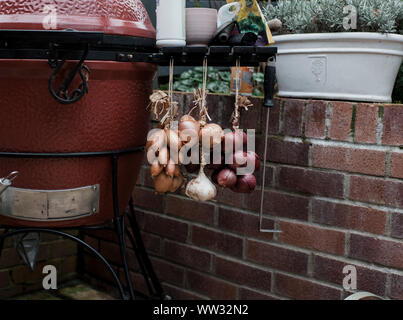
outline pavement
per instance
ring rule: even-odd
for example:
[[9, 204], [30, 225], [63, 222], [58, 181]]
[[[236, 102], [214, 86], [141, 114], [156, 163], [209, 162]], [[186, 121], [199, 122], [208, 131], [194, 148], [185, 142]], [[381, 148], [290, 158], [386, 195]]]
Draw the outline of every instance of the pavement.
[[77, 280], [64, 284], [60, 289], [54, 290], [43, 290], [19, 296], [13, 298], [13, 300], [115, 300], [115, 298], [108, 294], [102, 291], [98, 290], [86, 283], [78, 280]]

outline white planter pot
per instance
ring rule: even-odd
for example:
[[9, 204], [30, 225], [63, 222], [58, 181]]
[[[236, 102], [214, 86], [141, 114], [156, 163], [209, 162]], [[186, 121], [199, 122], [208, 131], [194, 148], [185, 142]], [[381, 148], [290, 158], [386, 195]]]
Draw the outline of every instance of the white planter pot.
[[274, 37], [278, 51], [276, 67], [279, 90], [278, 96], [283, 97], [313, 98], [358, 101], [377, 102], [391, 102], [391, 96], [398, 71], [403, 59], [403, 35], [371, 33], [330, 33], [283, 35]]

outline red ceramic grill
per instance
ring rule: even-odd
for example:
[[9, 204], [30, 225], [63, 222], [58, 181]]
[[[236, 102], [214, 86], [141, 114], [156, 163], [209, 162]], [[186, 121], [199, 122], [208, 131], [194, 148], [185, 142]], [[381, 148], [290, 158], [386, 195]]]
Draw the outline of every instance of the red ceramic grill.
[[152, 64], [115, 61], [126, 57], [126, 51], [153, 46], [155, 31], [140, 0], [119, 1], [107, 0], [40, 0], [18, 1], [0, 1], [0, 48], [14, 47], [17, 53], [13, 59], [0, 59], [0, 177], [12, 171], [19, 170], [19, 175], [3, 195], [0, 204], [0, 223], [4, 225], [25, 226], [67, 227], [100, 224], [113, 219], [113, 156], [116, 162], [119, 212], [123, 211], [128, 204], [143, 158], [142, 150], [148, 129], [148, 113], [146, 109], [156, 67]]

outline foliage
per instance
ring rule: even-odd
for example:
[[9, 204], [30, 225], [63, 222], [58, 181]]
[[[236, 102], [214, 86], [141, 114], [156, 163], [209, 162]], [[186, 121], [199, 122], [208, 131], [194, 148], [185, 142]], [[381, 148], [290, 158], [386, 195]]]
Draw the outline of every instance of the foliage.
[[[363, 32], [401, 33], [403, 26], [403, 0], [280, 0], [275, 4], [271, 4], [264, 9], [264, 14], [268, 20], [277, 18], [283, 22], [283, 33], [309, 33], [332, 32], [344, 32], [348, 31]], [[347, 14], [343, 13], [343, 8], [348, 5], [353, 5], [357, 10], [357, 29], [344, 30], [343, 21]]]
[[[174, 90], [178, 91], [187, 92], [191, 92], [195, 89], [201, 88], [203, 83], [203, 67], [197, 67], [190, 70], [183, 72], [175, 81], [174, 86]], [[230, 92], [231, 73], [227, 71], [221, 71], [213, 67], [209, 67], [208, 69], [207, 90], [212, 93], [223, 93], [225, 94]]]
[[[174, 84], [174, 90], [184, 92], [193, 92], [194, 89], [202, 88], [203, 78], [203, 67], [197, 67], [190, 70], [184, 72], [178, 77], [176, 77]], [[211, 93], [228, 94], [230, 93], [231, 73], [232, 72], [219, 70], [209, 66], [208, 71], [207, 90]], [[253, 78], [254, 76], [254, 87], [253, 96], [262, 96], [264, 91], [264, 74], [260, 72], [255, 72]], [[168, 90], [168, 85], [160, 85], [160, 90]]]

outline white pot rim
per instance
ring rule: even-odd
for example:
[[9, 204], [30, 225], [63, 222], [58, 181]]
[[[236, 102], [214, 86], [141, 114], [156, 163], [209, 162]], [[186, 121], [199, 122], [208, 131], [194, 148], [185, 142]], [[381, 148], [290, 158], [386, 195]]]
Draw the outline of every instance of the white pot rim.
[[403, 35], [399, 34], [386, 33], [364, 32], [337, 32], [333, 33], [312, 33], [290, 34], [274, 36], [275, 43], [287, 42], [300, 41], [312, 41], [335, 40], [378, 40], [399, 42], [403, 43]]

